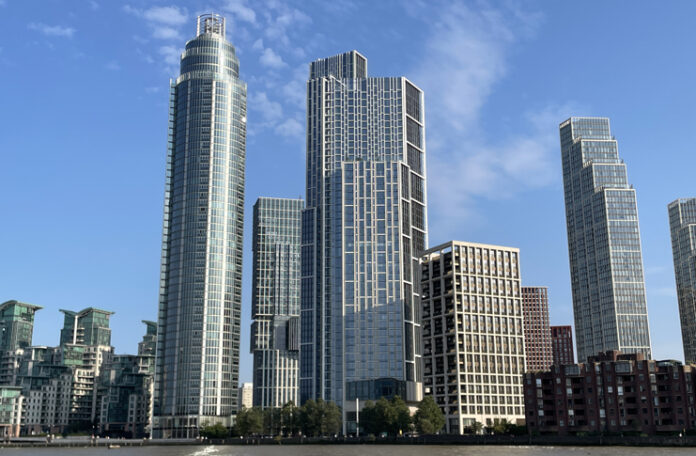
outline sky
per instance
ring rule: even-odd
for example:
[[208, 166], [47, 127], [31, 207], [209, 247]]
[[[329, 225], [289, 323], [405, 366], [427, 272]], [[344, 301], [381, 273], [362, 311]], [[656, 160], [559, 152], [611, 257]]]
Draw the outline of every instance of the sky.
[[197, 14], [214, 11], [227, 17], [227, 38], [236, 46], [242, 79], [248, 83], [248, 117], [244, 273], [240, 381], [251, 381], [250, 348], [252, 206], [259, 196], [304, 197], [305, 84], [310, 61], [355, 49], [367, 57], [370, 76], [405, 76], [425, 91], [429, 246], [452, 239], [520, 247], [523, 285], [549, 286], [551, 324], [573, 324], [558, 127], [569, 116], [608, 116], [638, 200], [653, 354], [656, 359], [683, 359], [666, 204], [677, 198], [696, 196], [693, 179], [696, 159], [688, 132], [696, 126], [696, 64], [694, 58], [696, 2], [558, 1], [346, 1], [206, 0], [200, 1], [0, 0], [0, 303], [12, 298], [44, 307], [36, 315], [34, 344], [58, 345], [62, 316], [58, 309], [78, 310], [90, 306], [111, 310], [112, 341], [117, 353], [134, 353], [146, 328], [139, 321], [157, 319], [168, 109], [169, 78], [177, 75], [180, 50], [195, 35]]

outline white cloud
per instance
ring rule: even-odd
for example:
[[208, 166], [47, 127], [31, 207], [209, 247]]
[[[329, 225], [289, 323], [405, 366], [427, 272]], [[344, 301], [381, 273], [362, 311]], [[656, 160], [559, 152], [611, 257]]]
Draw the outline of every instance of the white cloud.
[[[187, 9], [174, 6], [157, 6], [142, 10], [126, 4], [123, 9], [126, 13], [131, 14], [146, 21], [153, 37], [157, 39], [168, 40], [181, 40], [181, 35], [178, 28], [184, 24], [189, 20]], [[141, 37], [135, 38], [138, 41], [142, 41]]]
[[97, 10], [99, 9], [100, 5], [96, 1], [92, 0], [90, 0], [89, 4], [91, 9], [96, 11]]
[[[526, 13], [508, 6], [494, 9], [483, 3], [474, 8], [458, 1], [450, 4], [435, 18], [427, 16], [432, 25], [418, 67], [411, 76], [412, 81], [424, 90], [427, 102], [428, 170], [428, 197], [433, 225], [444, 231], [477, 217], [477, 199], [497, 200], [511, 197], [522, 191], [549, 185], [557, 180], [558, 124], [574, 111], [571, 105], [557, 106], [553, 104], [521, 113], [511, 113], [513, 122], [521, 133], [507, 133], [506, 122], [500, 118], [497, 137], [486, 137], [480, 124], [482, 111], [495, 86], [508, 72], [508, 55], [510, 48], [533, 33], [539, 21], [539, 15]], [[412, 9], [415, 17], [426, 17], [420, 7], [416, 5]], [[438, 238], [446, 233], [435, 233]]]
[[271, 42], [280, 44], [286, 47], [290, 46], [290, 35], [289, 31], [296, 31], [302, 27], [312, 23], [312, 19], [305, 13], [295, 8], [289, 7], [286, 3], [275, 0], [268, 0], [266, 3], [266, 8], [264, 12], [265, 18], [264, 31], [265, 35]]
[[299, 110], [305, 111], [306, 105], [306, 83], [308, 75], [308, 68], [306, 64], [302, 64], [294, 69], [292, 72], [292, 77], [282, 88], [282, 93], [286, 100], [294, 105]]
[[259, 51], [263, 51], [264, 48], [263, 44], [263, 40], [260, 38], [259, 38], [252, 44], [251, 49], [254, 50]]
[[174, 67], [178, 66], [180, 62], [181, 54], [182, 50], [176, 46], [171, 45], [167, 46], [161, 46], [159, 49], [159, 53], [163, 58], [166, 64]]
[[252, 24], [256, 24], [256, 14], [254, 10], [248, 5], [246, 0], [227, 0], [221, 7], [223, 11], [231, 13], [236, 18], [242, 21]]
[[253, 94], [249, 96], [249, 101], [248, 105], [250, 110], [259, 112], [266, 123], [274, 124], [282, 118], [283, 112], [281, 104], [270, 100], [266, 92], [257, 92], [255, 95]]
[[160, 7], [156, 6], [143, 11], [142, 16], [146, 19], [153, 22], [174, 26], [181, 25], [187, 22], [188, 19], [186, 9], [181, 9], [176, 6], [166, 6]]
[[276, 126], [275, 131], [281, 135], [286, 137], [299, 138], [304, 138], [305, 127], [302, 123], [297, 120], [293, 118], [288, 118], [283, 122]]
[[105, 65], [105, 68], [111, 71], [117, 71], [121, 69], [120, 64], [119, 66], [118, 62], [112, 60]]
[[174, 28], [170, 27], [163, 26], [159, 26], [153, 29], [153, 37], [155, 38], [168, 40], [169, 39], [180, 39], [181, 37], [179, 31]]
[[279, 55], [275, 53], [271, 48], [265, 48], [259, 60], [262, 65], [271, 68], [281, 68], [287, 65]]
[[59, 25], [51, 26], [46, 24], [40, 23], [32, 23], [34, 22], [28, 24], [28, 28], [39, 32], [47, 36], [72, 37], [76, 31], [76, 29], [69, 27], [57, 26]]

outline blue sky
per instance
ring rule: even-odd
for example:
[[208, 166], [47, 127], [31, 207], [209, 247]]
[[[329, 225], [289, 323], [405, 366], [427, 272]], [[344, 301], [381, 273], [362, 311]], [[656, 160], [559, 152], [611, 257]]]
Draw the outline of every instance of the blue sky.
[[695, 2], [581, 2], [331, 1], [215, 0], [196, 2], [0, 0], [0, 221], [0, 300], [17, 299], [43, 306], [36, 319], [34, 343], [57, 345], [62, 320], [58, 310], [95, 306], [112, 310], [113, 343], [118, 353], [134, 352], [144, 330], [141, 319], [156, 319], [167, 128], [168, 78], [176, 73], [179, 49], [195, 34], [195, 15], [213, 10], [227, 16], [228, 39], [236, 46], [249, 96], [241, 381], [250, 381], [249, 329], [252, 206], [258, 196], [304, 196], [304, 101], [308, 62], [356, 48], [367, 57], [370, 75], [405, 75], [425, 91], [430, 245], [454, 239], [520, 247], [523, 284], [549, 286], [552, 325], [573, 323], [557, 124], [571, 115], [609, 116], [638, 199], [654, 357], [683, 359], [666, 205], [678, 197], [696, 196], [693, 181], [696, 158], [688, 132], [694, 128], [696, 66], [693, 62]]

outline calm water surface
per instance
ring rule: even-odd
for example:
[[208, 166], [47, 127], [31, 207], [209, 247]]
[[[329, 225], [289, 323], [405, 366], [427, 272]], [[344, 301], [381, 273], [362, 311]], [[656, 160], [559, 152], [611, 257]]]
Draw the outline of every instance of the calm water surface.
[[86, 456], [98, 455], [111, 456], [324, 456], [482, 456], [529, 456], [533, 455], [548, 456], [649, 456], [656, 455], [679, 456], [696, 456], [696, 448], [596, 447], [548, 447], [496, 446], [436, 446], [416, 445], [412, 446], [402, 445], [306, 445], [302, 446], [174, 446], [122, 448], [111, 450], [107, 448], [10, 448], [0, 450], [2, 455], [32, 456], [67, 455]]

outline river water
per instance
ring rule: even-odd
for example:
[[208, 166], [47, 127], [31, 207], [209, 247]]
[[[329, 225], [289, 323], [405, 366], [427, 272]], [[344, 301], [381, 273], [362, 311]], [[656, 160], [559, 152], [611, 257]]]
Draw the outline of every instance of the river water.
[[450, 456], [567, 456], [651, 456], [657, 454], [671, 456], [694, 456], [696, 452], [695, 448], [618, 447], [553, 447], [531, 446], [472, 446], [468, 445], [454, 446], [399, 445], [321, 445], [281, 446], [190, 446], [177, 446], [124, 447], [119, 449], [96, 448], [8, 448], [0, 450], [3, 455], [32, 456], [66, 456], [70, 455], [81, 456], [103, 455], [107, 456], [324, 456]]

